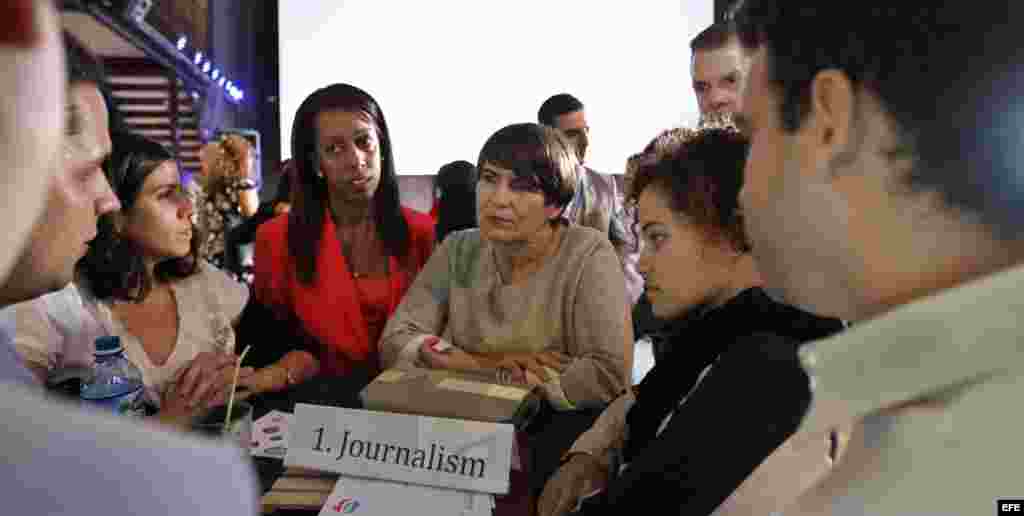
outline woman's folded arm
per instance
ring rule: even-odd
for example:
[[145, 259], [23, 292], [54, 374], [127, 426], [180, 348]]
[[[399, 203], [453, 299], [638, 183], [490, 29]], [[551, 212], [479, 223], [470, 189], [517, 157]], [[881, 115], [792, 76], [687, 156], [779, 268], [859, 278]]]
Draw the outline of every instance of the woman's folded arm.
[[552, 392], [560, 391], [569, 402], [576, 406], [590, 406], [609, 403], [628, 386], [633, 350], [631, 315], [629, 311], [624, 277], [617, 256], [609, 244], [600, 246], [586, 262], [580, 277], [572, 313], [571, 330], [573, 334], [569, 354], [574, 358], [558, 379], [558, 385], [548, 385]]
[[381, 361], [385, 368], [414, 363], [418, 360], [418, 350], [425, 338], [441, 335], [448, 317], [449, 303], [449, 248], [452, 238], [448, 238], [435, 250], [406, 293], [402, 301], [388, 322], [382, 334], [380, 343]]

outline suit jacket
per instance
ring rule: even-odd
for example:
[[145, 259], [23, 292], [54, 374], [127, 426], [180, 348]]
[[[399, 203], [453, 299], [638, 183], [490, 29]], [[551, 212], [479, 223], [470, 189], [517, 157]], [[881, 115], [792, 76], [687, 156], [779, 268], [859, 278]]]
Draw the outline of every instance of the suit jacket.
[[[377, 342], [371, 342], [358, 298], [354, 295], [355, 284], [337, 239], [334, 222], [330, 216], [325, 217], [313, 285], [300, 283], [295, 272], [295, 264], [287, 248], [288, 215], [281, 215], [263, 224], [257, 231], [255, 258], [255, 297], [278, 312], [283, 320], [293, 316], [302, 324], [304, 332], [320, 343], [321, 370], [327, 375], [343, 375], [356, 367], [367, 366], [377, 369], [379, 360]], [[432, 222], [429, 216], [402, 207], [410, 232], [410, 256], [401, 263], [396, 257], [389, 257], [391, 295], [389, 305], [389, 314], [394, 312], [409, 286], [432, 252], [434, 239]]]
[[813, 379], [813, 404], [799, 432], [814, 437], [835, 428], [853, 425], [847, 450], [826, 477], [783, 514], [875, 515], [967, 515], [996, 514], [995, 500], [1024, 496], [1020, 465], [1024, 463], [1024, 413], [1019, 409], [1024, 390], [1022, 322], [1024, 315], [1024, 268], [1017, 267], [899, 307], [873, 320], [859, 322], [843, 334], [809, 345], [801, 354], [802, 363]]
[[[711, 514], [765, 458], [794, 433], [810, 401], [808, 379], [798, 363], [797, 349], [802, 342], [832, 334], [843, 327], [838, 320], [819, 318], [772, 300], [760, 288], [746, 290], [725, 304], [690, 322], [674, 339], [665, 359], [657, 364], [638, 387], [638, 394], [626, 418], [627, 436], [623, 448], [623, 466], [603, 494], [583, 505], [583, 514], [626, 514], [631, 507], [650, 506], [655, 499], [659, 514]], [[703, 362], [712, 364], [694, 378], [694, 373]]]
[[624, 237], [621, 222], [622, 209], [617, 187], [613, 177], [604, 175], [583, 166], [575, 196], [566, 211], [566, 215], [570, 222], [595, 229], [604, 234], [608, 235], [614, 246], [618, 245]]

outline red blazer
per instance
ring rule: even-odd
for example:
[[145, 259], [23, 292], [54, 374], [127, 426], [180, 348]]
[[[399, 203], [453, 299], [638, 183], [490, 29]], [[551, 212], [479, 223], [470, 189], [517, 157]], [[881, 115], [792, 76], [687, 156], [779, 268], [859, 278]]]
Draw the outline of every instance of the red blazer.
[[[353, 294], [355, 286], [336, 235], [335, 226], [330, 216], [325, 217], [313, 285], [302, 284], [298, 279], [287, 245], [288, 215], [282, 214], [261, 225], [257, 232], [254, 255], [255, 263], [254, 296], [261, 302], [286, 315], [294, 314], [301, 322], [306, 332], [318, 340], [322, 349], [320, 357], [322, 374], [343, 375], [359, 364], [369, 362], [371, 367], [378, 367], [378, 343], [369, 341], [367, 329], [358, 300]], [[429, 216], [403, 207], [403, 213], [408, 223], [410, 234], [410, 264], [415, 270], [400, 267], [396, 257], [389, 257], [391, 296], [389, 313], [393, 313], [410, 285], [431, 254], [434, 242], [434, 226]]]
[[437, 223], [439, 214], [440, 203], [438, 198], [435, 198], [433, 202], [431, 210], [429, 214], [435, 225]]

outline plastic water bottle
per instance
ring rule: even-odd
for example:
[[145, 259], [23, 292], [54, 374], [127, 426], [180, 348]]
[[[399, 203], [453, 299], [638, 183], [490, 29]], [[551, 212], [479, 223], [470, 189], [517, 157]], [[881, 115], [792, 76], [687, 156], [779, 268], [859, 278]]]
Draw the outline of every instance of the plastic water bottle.
[[145, 415], [145, 391], [141, 370], [126, 358], [119, 336], [105, 336], [97, 338], [95, 342], [93, 375], [82, 384], [80, 398], [87, 404], [97, 406], [119, 415], [127, 415], [140, 416]]

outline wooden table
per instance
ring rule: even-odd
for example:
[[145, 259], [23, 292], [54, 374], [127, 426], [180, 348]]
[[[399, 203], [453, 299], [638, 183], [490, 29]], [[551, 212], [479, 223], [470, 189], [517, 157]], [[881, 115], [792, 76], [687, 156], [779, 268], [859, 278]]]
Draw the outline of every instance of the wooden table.
[[[546, 477], [555, 471], [561, 456], [582, 432], [589, 428], [600, 413], [599, 409], [551, 414], [549, 410], [536, 418], [537, 424], [529, 429], [530, 435], [518, 431], [516, 436], [523, 471], [510, 471], [510, 492], [496, 497], [495, 516], [533, 516], [535, 501], [531, 495], [530, 471]], [[263, 500], [264, 512], [283, 515], [293, 511], [303, 514], [319, 511], [334, 485], [335, 479], [320, 473], [294, 471], [286, 475], [280, 460], [257, 458], [255, 462], [265, 494]], [[255, 408], [254, 417], [258, 418], [271, 410], [292, 412], [297, 402], [348, 408], [363, 408], [357, 393], [372, 379], [369, 374], [357, 373], [344, 378], [319, 379], [297, 386], [288, 392], [250, 399]]]
[[[281, 516], [289, 514], [307, 514], [320, 512], [339, 475], [298, 469], [284, 470], [279, 459], [254, 458], [254, 463], [260, 478], [264, 494], [262, 501], [263, 514], [275, 514]], [[293, 412], [295, 403], [307, 403], [348, 408], [363, 408], [357, 393], [371, 380], [369, 375], [355, 374], [345, 378], [317, 379], [300, 385], [288, 392], [249, 399], [254, 406], [254, 418], [258, 418], [272, 410]], [[510, 493], [495, 496], [496, 507], [494, 516], [533, 516], [533, 502], [530, 497], [528, 455], [526, 451], [526, 437], [516, 434], [524, 471], [510, 471]]]
[[[260, 499], [263, 514], [304, 513], [318, 513], [325, 503], [337, 480], [337, 475], [327, 475], [308, 472], [288, 471], [285, 475], [278, 479], [271, 490]], [[531, 516], [534, 502], [530, 497], [528, 491], [528, 479], [525, 472], [513, 471], [510, 476], [511, 490], [507, 495], [495, 495], [495, 505], [494, 516]]]

